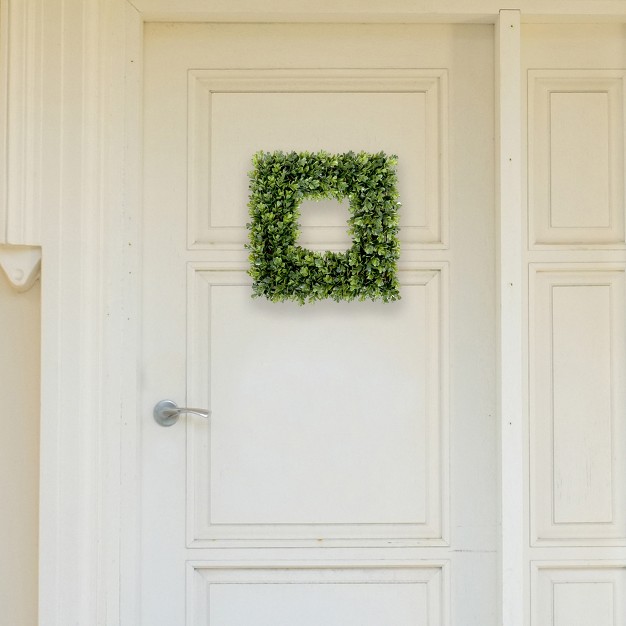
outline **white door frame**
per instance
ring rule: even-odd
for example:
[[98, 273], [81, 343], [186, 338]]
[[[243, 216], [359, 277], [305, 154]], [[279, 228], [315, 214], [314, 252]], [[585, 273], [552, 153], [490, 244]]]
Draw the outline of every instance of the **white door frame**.
[[500, 11], [499, 0], [362, 0], [322, 0], [313, 4], [305, 0], [146, 0], [0, 0], [2, 67], [0, 113], [5, 168], [0, 173], [0, 243], [43, 246], [40, 588], [40, 623], [44, 626], [138, 624], [138, 466], [141, 416], [137, 416], [140, 240], [142, 22], [151, 21], [294, 22], [478, 22], [495, 24], [497, 80], [499, 249], [499, 377], [502, 470], [501, 515], [502, 626], [523, 626], [523, 526], [522, 231], [520, 21], [626, 21], [626, 6], [622, 0], [518, 0], [516, 9]]

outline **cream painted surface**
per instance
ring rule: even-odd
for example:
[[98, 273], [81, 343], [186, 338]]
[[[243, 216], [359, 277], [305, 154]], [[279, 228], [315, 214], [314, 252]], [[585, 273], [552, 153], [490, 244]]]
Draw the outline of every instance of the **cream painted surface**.
[[[106, 622], [136, 625], [134, 574], [136, 537], [134, 529], [136, 494], [133, 487], [136, 460], [135, 401], [135, 287], [140, 283], [136, 250], [138, 207], [136, 183], [143, 172], [139, 153], [142, 49], [140, 20], [251, 22], [461, 22], [494, 24], [501, 6], [496, 0], [402, 0], [378, 1], [328, 0], [312, 3], [307, 0], [138, 0], [104, 0], [48, 2], [37, 0], [6, 0], [0, 3], [3, 18], [9, 13], [12, 36], [2, 41], [2, 63], [10, 59], [10, 127], [14, 149], [3, 149], [13, 193], [40, 191], [47, 211], [27, 201], [0, 208], [15, 223], [42, 224], [42, 239], [47, 248], [44, 308], [44, 352], [52, 366], [45, 369], [43, 385], [45, 403], [43, 440], [41, 622], [53, 626]], [[502, 70], [498, 111], [503, 150], [498, 174], [503, 217], [501, 249], [502, 373], [502, 469], [504, 626], [520, 626], [522, 615], [518, 596], [523, 588], [529, 607], [529, 585], [517, 584], [518, 549], [530, 539], [517, 532], [518, 450], [522, 440], [517, 428], [518, 386], [518, 278], [519, 158], [527, 159], [517, 142], [520, 126], [517, 71], [516, 10], [502, 12], [497, 63]], [[626, 16], [623, 0], [521, 0], [518, 4], [523, 22], [577, 22], [580, 26], [561, 29], [543, 25], [525, 32], [524, 48], [533, 48], [538, 34], [547, 45], [530, 65], [536, 68], [623, 69], [623, 28], [598, 22], [624, 23]], [[619, 579], [624, 553], [610, 545], [604, 549], [558, 548], [531, 550], [550, 569], [549, 559], [556, 558], [553, 569], [586, 569], [585, 579], [573, 581], [595, 610], [589, 622], [610, 622], [606, 578]], [[539, 262], [581, 258], [579, 252], [565, 247], [560, 254], [538, 247], [532, 257]], [[623, 262], [622, 258], [603, 244], [584, 261]], [[575, 597], [580, 614], [564, 611], [566, 622], [590, 617]], [[552, 613], [543, 612], [536, 623], [553, 623]], [[572, 598], [567, 593], [555, 595], [561, 608]], [[597, 574], [604, 566], [615, 570], [608, 578]], [[593, 594], [594, 579], [602, 592]], [[123, 517], [122, 528], [111, 521]], [[111, 308], [103, 308], [103, 293]], [[9, 21], [2, 18], [3, 35]], [[574, 553], [585, 560], [572, 561]]]
[[[554, 92], [550, 96], [550, 187], [551, 193], [550, 226], [554, 228], [575, 228], [608, 227], [610, 223], [609, 185], [609, 151], [610, 131], [608, 107], [608, 96], [607, 92], [573, 93]], [[593, 176], [588, 176], [590, 166], [598, 170]], [[579, 125], [581, 119], [589, 119], [589, 124]], [[619, 208], [615, 207], [612, 214], [619, 213]]]
[[258, 569], [248, 571], [244, 569], [211, 569], [199, 564], [189, 564], [191, 592], [195, 600], [190, 606], [192, 613], [188, 622], [195, 624], [212, 624], [234, 626], [289, 626], [296, 624], [300, 626], [344, 626], [351, 624], [362, 626], [377, 626], [388, 623], [392, 606], [394, 624], [440, 624], [444, 609], [441, 605], [443, 578], [441, 569], [405, 566], [381, 567], [372, 566], [355, 568], [333, 569], [323, 567]]
[[623, 135], [625, 98], [625, 70], [587, 69], [544, 70], [530, 68], [528, 74], [529, 209], [530, 239], [534, 247], [554, 245], [624, 244], [624, 139]]
[[540, 563], [533, 567], [533, 591], [532, 623], [543, 626], [620, 626], [626, 622], [626, 567], [624, 563], [594, 561], [586, 563], [572, 561], [568, 563]]
[[[239, 418], [212, 421], [210, 432], [203, 423], [190, 427], [190, 475], [195, 477], [190, 489], [189, 518], [195, 520], [188, 539], [195, 546], [209, 547], [215, 538], [278, 539], [385, 539], [389, 537], [420, 538], [440, 545], [446, 532], [448, 487], [440, 468], [447, 462], [448, 443], [443, 392], [446, 388], [441, 351], [445, 349], [446, 281], [444, 269], [401, 270], [405, 306], [393, 306], [325, 302], [299, 309], [260, 301], [251, 304], [249, 282], [245, 272], [217, 272], [208, 265], [190, 267], [189, 285], [197, 309], [191, 312], [191, 329], [197, 328], [189, 343], [190, 370], [197, 371], [197, 404], [210, 404], [215, 414]], [[272, 400], [259, 405], [270, 389]], [[260, 459], [259, 450], [269, 451]], [[210, 379], [210, 389], [202, 381]], [[302, 403], [304, 397], [316, 400]]]
[[515, 10], [502, 10], [496, 25], [496, 189], [496, 275], [498, 311], [498, 383], [500, 510], [499, 558], [501, 575], [501, 624], [508, 626], [523, 626], [526, 618], [523, 592], [525, 574], [523, 536], [524, 522], [519, 513], [524, 509], [523, 432], [523, 396], [522, 330], [523, 326], [522, 242], [522, 141], [520, 124], [522, 107], [521, 88], [521, 14]]
[[626, 318], [626, 247], [624, 227], [624, 82], [626, 63], [624, 25], [526, 25], [523, 30], [523, 65], [527, 102], [527, 200], [528, 344], [527, 501], [529, 526], [526, 559], [531, 574], [527, 596], [531, 603], [530, 626], [576, 626], [590, 624], [613, 626], [626, 622], [625, 552], [626, 536], [625, 434]]
[[[331, 136], [334, 151], [378, 151], [381, 145], [393, 145], [398, 157], [398, 189], [401, 196], [408, 199], [403, 206], [400, 237], [404, 244], [445, 244], [447, 211], [447, 74], [439, 70], [346, 70], [333, 68], [325, 70], [310, 69], [294, 71], [285, 69], [227, 70], [193, 70], [189, 79], [190, 129], [189, 159], [192, 164], [189, 244], [206, 249], [217, 242], [221, 244], [246, 243], [246, 232], [248, 190], [246, 173], [251, 154], [268, 145], [273, 149], [314, 151], [327, 148]], [[324, 209], [325, 201], [321, 209], [323, 217], [303, 214], [301, 242], [311, 244], [346, 242], [344, 214]], [[306, 125], [310, 128], [323, 128], [325, 132], [301, 138], [303, 106], [307, 109]], [[238, 173], [233, 182], [231, 172]]]
[[623, 329], [626, 312], [624, 266], [608, 267], [604, 264], [559, 266], [531, 266], [530, 354], [531, 388], [530, 438], [533, 504], [533, 542], [567, 542], [578, 545], [605, 543], [622, 545], [626, 537], [625, 461], [624, 432], [625, 392], [621, 383], [626, 375], [626, 334]]
[[36, 626], [37, 616], [39, 457], [40, 288], [38, 282], [29, 292], [18, 294], [13, 290], [5, 276], [0, 271], [0, 395], [4, 408], [5, 427], [0, 438], [0, 495], [2, 504], [0, 518], [0, 622], [12, 626]]
[[[384, 23], [482, 23], [493, 24], [503, 6], [501, 0], [448, 0], [434, 3], [430, 0], [389, 0], [383, 3], [378, 0], [361, 0], [357, 3], [351, 0], [322, 0], [312, 5], [308, 0], [268, 0], [261, 8], [255, 0], [141, 0], [134, 0], [134, 4], [147, 21], [179, 21], [230, 22], [239, 21], [256, 22], [271, 21], [275, 22]], [[618, 21], [624, 14], [623, 0], [580, 0], [574, 3], [564, 0], [518, 0], [516, 6], [526, 20], [542, 22]]]
[[[491, 626], [497, 623], [497, 531], [493, 151], [493, 29], [479, 26], [148, 25], [146, 31], [144, 270], [149, 278], [144, 285], [143, 456], [143, 624], [183, 624], [232, 624], [269, 623], [277, 597], [283, 599], [278, 623], [344, 623], [348, 614], [360, 625]], [[400, 274], [404, 299], [395, 304], [322, 302], [302, 307], [252, 300], [244, 247], [247, 176], [253, 152], [260, 149], [322, 149], [382, 150], [399, 155], [404, 225]], [[208, 422], [188, 416], [170, 430], [157, 426], [150, 417], [153, 404], [164, 397], [213, 410]], [[338, 246], [345, 235], [337, 222], [311, 221], [302, 241], [318, 248]], [[391, 118], [378, 120], [387, 107]]]

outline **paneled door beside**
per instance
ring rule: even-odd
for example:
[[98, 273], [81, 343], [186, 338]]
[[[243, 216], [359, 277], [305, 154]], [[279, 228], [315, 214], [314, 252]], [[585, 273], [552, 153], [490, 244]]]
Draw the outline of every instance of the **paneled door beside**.
[[526, 555], [531, 626], [587, 625], [614, 626], [626, 622], [626, 578], [625, 417], [626, 336], [624, 325], [626, 310], [626, 247], [624, 209], [624, 124], [626, 73], [623, 24], [585, 25], [527, 25], [522, 32], [527, 137], [526, 252], [528, 329], [527, 514]]

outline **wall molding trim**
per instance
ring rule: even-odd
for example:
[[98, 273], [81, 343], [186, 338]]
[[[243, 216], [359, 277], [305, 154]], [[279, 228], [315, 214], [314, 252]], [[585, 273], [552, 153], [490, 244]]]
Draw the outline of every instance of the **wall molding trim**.
[[522, 180], [521, 87], [521, 16], [519, 10], [501, 10], [496, 27], [496, 136], [497, 294], [499, 306], [498, 335], [498, 389], [500, 428], [501, 521], [500, 564], [502, 575], [502, 604], [501, 623], [505, 626], [522, 626], [524, 622], [523, 590], [524, 586], [524, 556], [522, 540], [524, 533], [523, 514], [524, 507], [523, 488], [524, 483], [523, 454], [523, 416], [522, 327], [523, 278], [522, 267]]
[[[499, 0], [448, 0], [434, 4], [431, 0], [388, 0], [384, 3], [376, 0], [364, 0], [358, 3], [348, 0], [321, 0], [312, 4], [304, 0], [269, 0], [261, 6], [254, 0], [232, 0], [228, 2], [215, 0], [133, 0], [133, 4], [141, 14], [144, 21], [187, 21], [240, 22], [308, 22], [341, 23], [357, 22], [364, 23], [495, 23], [500, 10], [511, 6]], [[583, 0], [575, 2], [564, 0], [517, 0], [514, 8], [522, 12], [523, 21], [534, 21], [543, 23], [565, 21], [569, 22], [622, 21], [625, 11], [622, 0]]]

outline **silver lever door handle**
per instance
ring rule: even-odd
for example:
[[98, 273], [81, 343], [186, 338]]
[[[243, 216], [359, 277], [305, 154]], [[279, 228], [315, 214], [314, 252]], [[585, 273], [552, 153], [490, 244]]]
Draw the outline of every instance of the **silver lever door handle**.
[[183, 407], [179, 407], [175, 402], [166, 399], [158, 402], [155, 406], [153, 412], [154, 420], [160, 425], [166, 427], [173, 425], [177, 422], [181, 414], [188, 413], [197, 415], [201, 417], [208, 418], [210, 415], [210, 411], [202, 409]]

